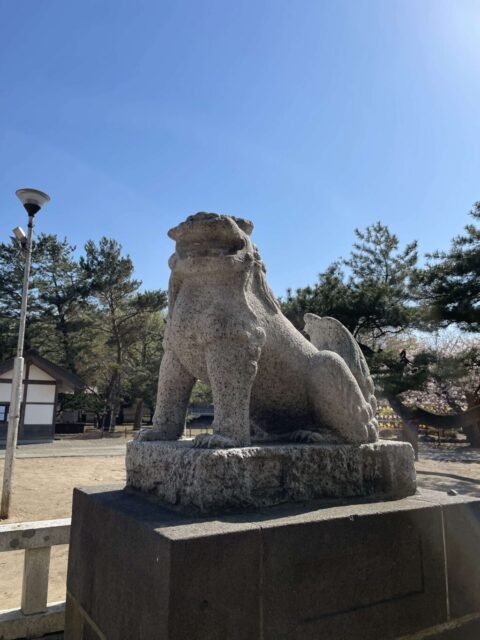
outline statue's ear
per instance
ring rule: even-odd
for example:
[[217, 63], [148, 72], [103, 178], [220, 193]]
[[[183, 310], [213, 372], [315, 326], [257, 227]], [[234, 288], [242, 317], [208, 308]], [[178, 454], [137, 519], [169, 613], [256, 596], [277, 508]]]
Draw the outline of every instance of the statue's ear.
[[176, 227], [174, 227], [167, 232], [167, 234], [171, 239], [176, 240], [178, 235], [178, 226]]
[[254, 226], [252, 222], [249, 220], [232, 216], [231, 215], [232, 218], [241, 230], [248, 235], [251, 235]]

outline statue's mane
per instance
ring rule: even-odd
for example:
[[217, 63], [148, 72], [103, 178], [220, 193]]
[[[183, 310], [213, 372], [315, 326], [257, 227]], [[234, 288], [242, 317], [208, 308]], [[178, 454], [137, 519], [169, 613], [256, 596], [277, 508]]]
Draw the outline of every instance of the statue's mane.
[[[247, 281], [246, 288], [250, 287], [253, 294], [264, 303], [269, 310], [275, 313], [281, 313], [281, 308], [275, 295], [267, 283], [265, 266], [255, 245], [253, 245], [253, 254], [254, 258], [251, 264], [250, 274]], [[168, 316], [171, 317], [176, 298], [183, 282], [173, 272], [170, 277], [168, 289]]]
[[255, 259], [253, 263], [254, 274], [253, 275], [253, 286], [254, 292], [266, 305], [270, 310], [276, 312], [281, 312], [280, 306], [277, 299], [267, 282], [266, 275], [266, 269], [256, 246], [254, 246], [254, 253]]
[[181, 285], [176, 277], [172, 273], [169, 280], [168, 287], [168, 318], [171, 318], [177, 295]]

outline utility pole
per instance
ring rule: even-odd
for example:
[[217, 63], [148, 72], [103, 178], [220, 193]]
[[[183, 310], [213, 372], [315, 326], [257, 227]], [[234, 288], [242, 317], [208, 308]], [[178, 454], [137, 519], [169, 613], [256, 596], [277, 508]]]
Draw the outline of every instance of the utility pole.
[[35, 189], [20, 189], [15, 192], [22, 203], [28, 214], [28, 231], [26, 236], [20, 227], [14, 228], [14, 233], [24, 251], [25, 260], [19, 330], [16, 355], [14, 362], [8, 423], [0, 513], [0, 519], [5, 519], [9, 517], [14, 467], [22, 399], [24, 360], [23, 356], [28, 296], [29, 277], [31, 264], [34, 216], [50, 199], [48, 195]]

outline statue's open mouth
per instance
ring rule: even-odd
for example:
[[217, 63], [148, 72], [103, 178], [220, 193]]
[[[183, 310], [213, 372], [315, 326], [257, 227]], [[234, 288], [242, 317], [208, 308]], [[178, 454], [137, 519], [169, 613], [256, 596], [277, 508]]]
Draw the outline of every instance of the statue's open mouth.
[[214, 246], [206, 246], [201, 242], [189, 242], [177, 243], [176, 252], [181, 259], [188, 258], [219, 257], [233, 256], [246, 247], [243, 239], [239, 238], [238, 246]]
[[213, 214], [197, 214], [169, 231], [169, 236], [176, 241], [176, 253], [181, 258], [195, 258], [232, 256], [243, 250], [247, 244], [245, 232], [242, 231], [233, 219]]

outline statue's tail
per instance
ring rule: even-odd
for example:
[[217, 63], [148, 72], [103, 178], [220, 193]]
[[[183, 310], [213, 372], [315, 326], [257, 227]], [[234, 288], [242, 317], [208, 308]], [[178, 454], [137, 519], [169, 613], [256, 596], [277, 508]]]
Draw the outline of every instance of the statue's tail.
[[334, 318], [330, 317], [320, 317], [310, 312], [304, 315], [305, 325], [305, 331], [309, 336], [312, 343], [319, 351], [327, 350], [335, 352], [342, 357], [354, 376], [362, 392], [367, 403], [371, 406], [373, 415], [375, 414], [377, 404], [374, 392], [374, 386], [366, 360], [358, 344], [352, 335], [344, 325]]

